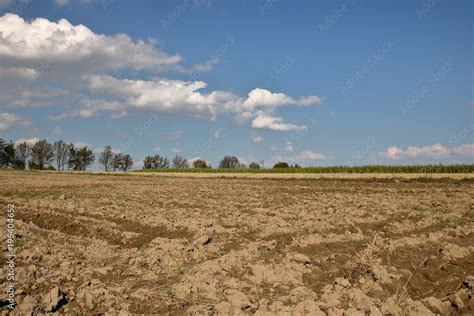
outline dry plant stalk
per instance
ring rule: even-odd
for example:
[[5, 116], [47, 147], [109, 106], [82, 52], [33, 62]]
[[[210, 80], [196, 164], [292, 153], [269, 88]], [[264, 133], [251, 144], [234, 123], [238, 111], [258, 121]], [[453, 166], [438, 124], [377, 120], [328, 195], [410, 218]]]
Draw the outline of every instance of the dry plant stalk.
[[351, 278], [355, 273], [360, 272], [370, 272], [373, 266], [377, 264], [376, 260], [379, 252], [375, 250], [375, 244], [377, 237], [377, 233], [376, 233], [372, 242], [365, 248], [359, 252], [354, 255], [352, 259], [347, 262], [345, 266], [346, 274]]

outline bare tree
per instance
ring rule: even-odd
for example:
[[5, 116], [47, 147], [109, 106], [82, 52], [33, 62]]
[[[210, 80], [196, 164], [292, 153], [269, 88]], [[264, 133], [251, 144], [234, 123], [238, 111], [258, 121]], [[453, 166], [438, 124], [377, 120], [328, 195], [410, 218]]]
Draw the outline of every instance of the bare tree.
[[32, 163], [37, 165], [40, 170], [43, 170], [45, 166], [49, 166], [53, 162], [54, 158], [53, 146], [44, 139], [44, 140], [39, 141], [34, 144], [31, 150], [31, 161]]
[[173, 159], [172, 164], [173, 162], [173, 168], [189, 168], [188, 160], [179, 155], [176, 155]]
[[53, 144], [53, 149], [54, 155], [56, 160], [57, 170], [64, 170], [64, 167], [68, 161], [69, 156], [69, 152], [68, 145], [61, 140], [59, 140]]
[[76, 160], [77, 149], [76, 149], [74, 144], [72, 143], [68, 144], [67, 147], [68, 153], [67, 158], [67, 169], [68, 171], [72, 169], [74, 169], [75, 160]]
[[105, 171], [107, 172], [108, 170], [109, 165], [111, 165], [111, 161], [114, 155], [114, 154], [112, 151], [112, 147], [110, 146], [106, 146], [102, 152], [101, 152], [99, 160], [99, 163], [104, 166]]
[[31, 153], [31, 147], [29, 143], [23, 142], [24, 143], [17, 144], [15, 150], [15, 160], [19, 162], [23, 169], [25, 169], [27, 165], [27, 161]]
[[121, 169], [125, 172], [127, 172], [133, 165], [133, 160], [131, 156], [127, 154], [123, 156], [122, 161]]

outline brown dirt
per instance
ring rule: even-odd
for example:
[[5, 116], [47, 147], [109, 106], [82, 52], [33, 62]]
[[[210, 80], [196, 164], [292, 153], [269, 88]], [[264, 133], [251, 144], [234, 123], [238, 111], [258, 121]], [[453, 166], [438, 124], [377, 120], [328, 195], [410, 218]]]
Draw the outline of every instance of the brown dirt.
[[[474, 313], [474, 259], [474, 180], [458, 175], [452, 178], [413, 178], [399, 174], [396, 178], [347, 177], [325, 178], [226, 177], [222, 176], [128, 175], [78, 174], [0, 171], [0, 203], [5, 207], [12, 200], [16, 206], [16, 295], [19, 313], [59, 311], [66, 313], [80, 312], [179, 313], [222, 314], [247, 313], [339, 314], [346, 313], [409, 315]], [[371, 256], [359, 265], [354, 264], [368, 248]], [[0, 264], [1, 275], [6, 274], [6, 257], [2, 254]], [[0, 294], [0, 309], [6, 312], [6, 293]], [[3, 225], [2, 241], [5, 246], [6, 233]], [[6, 289], [6, 280], [2, 279], [2, 288]]]

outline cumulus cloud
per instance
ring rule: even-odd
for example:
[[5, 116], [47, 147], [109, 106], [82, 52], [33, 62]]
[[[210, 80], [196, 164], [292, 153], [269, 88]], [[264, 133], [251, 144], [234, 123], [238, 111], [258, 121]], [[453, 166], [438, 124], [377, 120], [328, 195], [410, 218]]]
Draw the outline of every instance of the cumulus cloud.
[[284, 122], [283, 118], [279, 117], [272, 116], [267, 114], [259, 114], [252, 122], [252, 128], [259, 129], [263, 129], [277, 131], [285, 131], [302, 130], [306, 129], [306, 127]]
[[181, 153], [183, 151], [181, 149], [177, 148], [173, 148], [172, 147], [171, 152], [176, 154], [178, 153]]
[[[80, 73], [93, 71], [105, 71], [119, 68], [124, 69], [147, 70], [164, 70], [180, 62], [181, 57], [177, 55], [169, 55], [156, 48], [152, 41], [147, 42], [139, 40], [135, 41], [125, 34], [120, 34], [109, 36], [94, 33], [84, 25], [73, 25], [65, 19], [53, 22], [43, 18], [37, 18], [30, 22], [12, 13], [8, 13], [0, 18], [0, 55], [1, 65], [13, 65], [38, 72], [45, 68], [67, 70], [73, 70]], [[44, 68], [38, 68], [41, 64]]]
[[389, 147], [386, 151], [379, 154], [389, 159], [396, 160], [396, 159], [409, 158], [437, 157], [446, 157], [455, 155], [458, 156], [474, 156], [474, 144], [464, 144], [457, 147], [452, 148], [448, 148], [439, 143], [437, 144], [420, 147], [412, 146], [408, 146], [405, 150], [401, 148], [394, 146]]
[[4, 131], [14, 129], [29, 127], [33, 124], [32, 123], [31, 119], [25, 117], [20, 115], [9, 113], [3, 112], [5, 113], [0, 113], [0, 131]]
[[[10, 92], [0, 95], [0, 101], [12, 107], [27, 107], [48, 105], [69, 107], [49, 116], [53, 120], [72, 118], [91, 118], [106, 112], [113, 118], [125, 117], [132, 112], [152, 113], [199, 118], [214, 120], [220, 115], [228, 115], [233, 117], [235, 122], [243, 124], [250, 121], [253, 128], [281, 131], [291, 131], [305, 128], [285, 121], [276, 114], [277, 108], [284, 106], [309, 106], [321, 103], [321, 99], [315, 95], [298, 98], [260, 88], [252, 89], [245, 98], [232, 92], [208, 89], [206, 82], [169, 79], [157, 74], [172, 70], [178, 73], [193, 71], [209, 71], [218, 61], [213, 59], [186, 69], [181, 63], [183, 59], [178, 55], [165, 53], [154, 40], [135, 40], [125, 34], [107, 35], [95, 33], [85, 25], [74, 25], [64, 19], [55, 22], [42, 18], [27, 21], [15, 14], [8, 13], [0, 18], [0, 89]], [[143, 79], [123, 79], [129, 70], [138, 71]], [[59, 4], [66, 5], [69, 1], [61, 0]], [[52, 86], [56, 87], [54, 91], [48, 91]]]
[[244, 109], [248, 110], [252, 110], [266, 108], [274, 108], [280, 106], [293, 104], [306, 106], [315, 104], [319, 104], [321, 102], [320, 98], [316, 96], [312, 96], [306, 97], [296, 100], [282, 93], [274, 93], [266, 89], [256, 88], [249, 93], [247, 98], [243, 104]]

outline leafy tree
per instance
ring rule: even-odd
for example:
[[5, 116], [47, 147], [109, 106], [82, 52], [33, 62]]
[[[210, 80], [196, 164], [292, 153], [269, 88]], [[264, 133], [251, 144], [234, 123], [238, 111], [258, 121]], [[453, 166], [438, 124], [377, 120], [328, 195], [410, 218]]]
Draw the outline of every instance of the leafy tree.
[[159, 155], [154, 155], [156, 156], [147, 156], [144, 160], [144, 164], [143, 169], [152, 169], [169, 168], [169, 160], [165, 157], [163, 157]]
[[106, 172], [108, 171], [108, 167], [111, 165], [111, 161], [114, 155], [114, 154], [112, 151], [112, 147], [110, 146], [106, 146], [100, 155], [99, 162], [102, 166], [103, 165]]
[[24, 143], [17, 144], [15, 148], [15, 161], [17, 162], [17, 166], [22, 169], [26, 169], [28, 159], [31, 153], [31, 147], [29, 143], [23, 142]]
[[273, 169], [285, 168], [289, 168], [289, 167], [288, 163], [284, 162], [276, 162], [278, 163], [274, 164]]
[[240, 165], [240, 163], [237, 157], [233, 156], [226, 156], [220, 161], [219, 165], [219, 168], [227, 168], [234, 169], [239, 167]]
[[68, 145], [61, 140], [57, 141], [53, 144], [53, 150], [56, 162], [57, 170], [60, 171], [60, 170], [64, 170], [64, 166], [68, 163], [69, 155], [69, 150]]
[[193, 167], [196, 168], [201, 168], [203, 169], [211, 167], [209, 166], [208, 166], [205, 160], [201, 159], [198, 159], [193, 162]]
[[0, 166], [4, 166], [4, 162], [3, 164], [5, 157], [5, 148], [6, 144], [4, 140], [5, 139], [0, 138]]
[[15, 151], [14, 144], [12, 142], [4, 144], [3, 149], [0, 154], [0, 165], [6, 167], [15, 167]]
[[42, 170], [46, 167], [50, 166], [54, 159], [54, 157], [53, 146], [44, 139], [35, 143], [32, 147], [31, 152], [31, 161], [38, 166], [39, 169]]
[[173, 159], [173, 168], [189, 168], [188, 160], [179, 155], [176, 155]]
[[123, 156], [122, 161], [121, 170], [125, 172], [127, 172], [133, 165], [133, 160], [131, 156], [127, 154]]
[[249, 168], [252, 169], [260, 169], [260, 165], [256, 162], [253, 162], [249, 164]]
[[120, 153], [116, 153], [115, 155], [114, 153], [110, 162], [110, 165], [112, 169], [114, 172], [118, 169], [122, 169], [123, 161], [124, 156]]
[[74, 170], [85, 171], [86, 171], [87, 167], [88, 167], [93, 164], [95, 160], [95, 156], [92, 150], [86, 146], [77, 150], [74, 161]]

